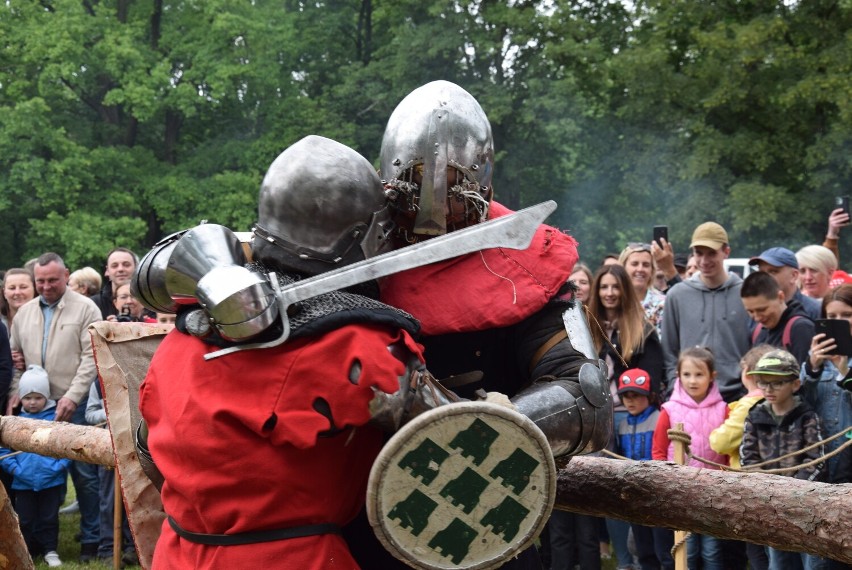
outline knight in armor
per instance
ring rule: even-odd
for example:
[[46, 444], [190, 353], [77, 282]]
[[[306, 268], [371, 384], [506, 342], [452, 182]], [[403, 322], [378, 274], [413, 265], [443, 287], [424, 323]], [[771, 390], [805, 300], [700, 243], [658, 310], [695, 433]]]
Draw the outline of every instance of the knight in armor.
[[[381, 300], [414, 315], [421, 323], [420, 342], [425, 346], [431, 372], [438, 378], [450, 378], [450, 386], [461, 396], [472, 397], [477, 390], [493, 390], [509, 395], [519, 411], [534, 421], [546, 435], [556, 456], [600, 451], [610, 441], [612, 410], [606, 376], [594, 350], [587, 323], [567, 281], [578, 258], [575, 241], [557, 228], [541, 225], [528, 250], [489, 249], [392, 275], [381, 281]], [[490, 123], [478, 102], [467, 91], [448, 81], [434, 81], [415, 90], [400, 102], [388, 121], [381, 147], [380, 167], [396, 228], [395, 247], [424, 240], [510, 213], [508, 209], [493, 199], [494, 148]], [[541, 567], [532, 548], [509, 564], [516, 568]], [[362, 567], [389, 567], [385, 561], [377, 563], [371, 558], [376, 549], [363, 549]]]
[[[258, 221], [251, 247], [253, 262], [246, 264], [232, 233], [220, 226], [200, 226], [157, 247], [139, 264], [134, 290], [152, 308], [178, 310], [177, 329], [166, 336], [154, 356], [140, 392], [140, 408], [144, 421], [137, 433], [140, 458], [151, 478], [159, 482], [166, 517], [154, 556], [154, 568], [358, 568], [339, 532], [362, 509], [369, 470], [384, 440], [382, 427], [391, 431], [407, 420], [400, 410], [412, 413], [452, 401], [455, 395], [437, 386], [419, 389], [428, 380], [421, 347], [413, 340], [419, 325], [412, 316], [377, 301], [376, 283], [314, 297], [289, 309], [290, 334], [287, 342], [258, 350], [238, 350], [244, 344], [268, 341], [276, 336], [274, 282], [266, 283], [272, 274], [280, 286], [378, 254], [389, 247], [391, 222], [381, 183], [370, 163], [352, 149], [324, 137], [308, 136], [285, 150], [271, 165], [260, 188]], [[238, 349], [208, 360], [214, 352]], [[235, 295], [220, 294], [236, 285]], [[169, 255], [164, 264], [157, 254]]]

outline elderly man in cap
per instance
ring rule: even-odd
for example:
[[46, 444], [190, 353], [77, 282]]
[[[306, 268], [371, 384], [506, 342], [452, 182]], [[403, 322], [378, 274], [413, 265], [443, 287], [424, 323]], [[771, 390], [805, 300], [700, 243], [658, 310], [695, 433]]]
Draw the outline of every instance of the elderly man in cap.
[[682, 349], [694, 346], [703, 346], [711, 349], [715, 359], [718, 386], [727, 403], [737, 399], [745, 393], [740, 378], [739, 360], [749, 348], [749, 318], [740, 296], [742, 278], [726, 271], [723, 262], [730, 254], [727, 233], [722, 226], [714, 222], [706, 222], [695, 228], [690, 246], [695, 257], [699, 272], [668, 290], [666, 301], [666, 310], [663, 316], [662, 337], [667, 384], [671, 388], [676, 381], [678, 356]]
[[758, 270], [768, 273], [774, 278], [783, 292], [786, 300], [795, 300], [801, 305], [810, 319], [814, 320], [820, 317], [821, 304], [818, 299], [811, 298], [803, 295], [798, 286], [799, 272], [799, 265], [795, 255], [791, 250], [781, 247], [774, 247], [766, 250], [758, 256], [751, 258], [749, 264], [757, 267]]

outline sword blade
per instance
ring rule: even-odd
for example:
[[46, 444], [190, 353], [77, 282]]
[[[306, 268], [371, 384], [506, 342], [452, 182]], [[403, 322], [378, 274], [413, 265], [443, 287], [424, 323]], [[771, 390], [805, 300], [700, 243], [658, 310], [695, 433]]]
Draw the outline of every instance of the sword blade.
[[285, 342], [290, 335], [290, 325], [286, 309], [296, 303], [316, 296], [403, 271], [480, 250], [501, 247], [513, 249], [524, 249], [529, 247], [537, 227], [556, 209], [555, 201], [547, 201], [505, 216], [421, 242], [372, 258], [290, 284], [282, 288], [274, 274], [270, 274], [270, 280], [275, 292], [282, 328], [280, 336], [272, 341], [234, 346], [206, 354], [203, 359], [209, 360], [235, 352], [275, 347]]
[[501, 247], [513, 249], [525, 249], [529, 246], [537, 228], [556, 207], [555, 201], [547, 201], [514, 213], [402, 248], [300, 281], [282, 289], [281, 294], [286, 306], [329, 292], [342, 289], [399, 272], [484, 249]]

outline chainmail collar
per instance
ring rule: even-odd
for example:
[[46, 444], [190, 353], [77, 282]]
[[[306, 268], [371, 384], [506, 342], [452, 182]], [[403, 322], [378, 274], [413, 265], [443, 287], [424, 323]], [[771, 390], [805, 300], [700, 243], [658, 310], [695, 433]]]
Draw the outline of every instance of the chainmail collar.
[[[419, 333], [420, 323], [410, 314], [365, 295], [344, 291], [333, 291], [299, 302], [288, 311], [292, 338], [321, 334], [347, 324], [362, 323], [371, 323], [384, 324], [405, 330], [413, 335]], [[296, 274], [275, 272], [281, 288], [305, 278]], [[249, 263], [246, 268], [267, 275], [270, 269], [259, 263]]]

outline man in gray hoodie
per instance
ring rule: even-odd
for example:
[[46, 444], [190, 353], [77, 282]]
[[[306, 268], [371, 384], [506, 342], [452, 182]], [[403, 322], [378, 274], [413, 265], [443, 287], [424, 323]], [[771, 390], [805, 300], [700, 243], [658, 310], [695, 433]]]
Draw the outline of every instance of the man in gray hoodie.
[[739, 359], [750, 347], [749, 329], [750, 321], [739, 294], [743, 280], [738, 275], [726, 272], [723, 262], [730, 254], [727, 233], [722, 226], [714, 222], [705, 222], [694, 230], [691, 245], [699, 271], [687, 280], [677, 284], [668, 291], [666, 298], [666, 309], [663, 316], [662, 339], [668, 393], [677, 381], [677, 363], [680, 350], [694, 346], [708, 347], [713, 352], [719, 388], [725, 401], [730, 402], [739, 398], [744, 392], [740, 377]]

